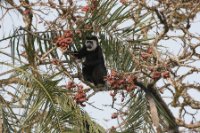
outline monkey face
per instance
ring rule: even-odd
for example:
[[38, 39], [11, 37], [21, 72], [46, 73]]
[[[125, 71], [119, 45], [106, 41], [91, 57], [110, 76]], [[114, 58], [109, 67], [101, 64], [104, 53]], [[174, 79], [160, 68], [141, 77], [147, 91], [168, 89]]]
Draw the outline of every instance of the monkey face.
[[95, 40], [86, 40], [85, 45], [87, 49], [87, 51], [94, 51], [97, 47], [97, 41]]

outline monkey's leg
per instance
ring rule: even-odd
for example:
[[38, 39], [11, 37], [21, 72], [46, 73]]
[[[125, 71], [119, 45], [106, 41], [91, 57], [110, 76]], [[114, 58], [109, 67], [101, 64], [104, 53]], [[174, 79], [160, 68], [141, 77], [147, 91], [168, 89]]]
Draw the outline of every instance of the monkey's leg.
[[104, 79], [107, 74], [107, 72], [105, 66], [100, 64], [101, 65], [96, 66], [93, 71], [92, 75], [93, 79], [93, 81], [95, 85], [102, 84], [104, 85], [105, 84], [105, 80]]
[[92, 75], [92, 70], [94, 70], [90, 67], [84, 66], [82, 69], [82, 71], [83, 77], [85, 81], [93, 82]]

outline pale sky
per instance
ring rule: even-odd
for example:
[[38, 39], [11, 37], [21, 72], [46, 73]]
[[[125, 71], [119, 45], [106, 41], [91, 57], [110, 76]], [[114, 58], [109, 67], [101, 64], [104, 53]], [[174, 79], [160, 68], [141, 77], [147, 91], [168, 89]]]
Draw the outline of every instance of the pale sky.
[[[115, 110], [105, 106], [104, 105], [112, 103], [112, 99], [108, 92], [102, 92], [98, 93], [94, 96], [90, 98], [88, 102], [92, 103], [95, 106], [101, 109], [103, 109], [103, 111], [96, 109], [90, 105], [86, 105], [85, 109], [90, 115], [96, 121], [106, 128], [109, 128], [117, 124], [117, 121], [111, 119], [111, 114], [116, 111]], [[13, 32], [13, 28], [15, 29], [20, 27], [22, 22], [21, 20], [22, 18], [15, 13], [12, 13], [8, 16], [7, 14], [6, 17], [2, 20], [4, 21], [0, 21], [1, 28], [0, 29], [0, 39], [4, 38], [3, 37], [3, 36], [7, 37], [9, 34]], [[164, 41], [159, 42], [168, 47], [168, 50], [172, 53], [177, 53], [180, 49], [179, 45], [177, 45], [177, 42], [173, 41], [168, 42]], [[198, 15], [198, 16], [194, 21], [191, 26], [190, 31], [196, 34], [200, 34], [200, 15]], [[200, 75], [199, 73], [187, 78], [186, 82], [191, 82], [189, 83], [198, 82], [199, 84]], [[200, 101], [200, 93], [195, 90], [190, 90], [189, 93], [194, 99]], [[0, 42], [0, 51], [5, 45], [7, 46], [8, 41], [2, 41], [4, 42]], [[177, 115], [178, 111], [178, 109], [173, 109], [171, 108], [174, 114]], [[186, 122], [190, 122], [191, 118], [190, 116], [186, 116]], [[1, 71], [5, 71], [9, 69], [1, 66], [0, 67]], [[184, 69], [180, 70], [180, 74], [181, 74], [188, 70], [183, 68]], [[199, 69], [200, 67], [200, 61], [195, 64]], [[166, 94], [162, 96], [164, 97], [169, 96], [170, 93], [165, 93]], [[8, 59], [2, 58], [1, 57], [0, 61], [5, 61]], [[6, 52], [10, 53], [10, 48], [7, 48]], [[165, 98], [165, 102], [169, 103], [169, 99]], [[2, 14], [2, 10], [0, 10], [0, 17]], [[162, 82], [159, 82], [159, 86], [162, 85]], [[178, 34], [177, 32], [173, 32], [172, 34]], [[0, 79], [6, 78], [1, 76]], [[170, 42], [171, 46], [168, 45]], [[192, 109], [188, 109], [191, 110], [192, 112]], [[200, 114], [199, 117], [197, 118], [200, 118]], [[200, 47], [199, 50], [200, 52]]]

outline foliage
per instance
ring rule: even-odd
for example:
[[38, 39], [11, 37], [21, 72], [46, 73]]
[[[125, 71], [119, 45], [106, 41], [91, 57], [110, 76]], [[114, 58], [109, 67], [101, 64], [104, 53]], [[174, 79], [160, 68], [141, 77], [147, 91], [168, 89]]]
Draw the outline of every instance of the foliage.
[[[188, 83], [186, 80], [200, 71], [197, 64], [199, 59], [199, 38], [197, 34], [193, 34], [190, 29], [195, 18], [200, 9], [199, 2], [195, 0], [189, 1], [184, 0], [172, 1], [163, 1], [157, 0], [153, 2], [146, 0], [137, 0], [133, 1], [125, 0], [109, 0], [65, 1], [57, 0], [40, 1], [22, 0], [18, 1], [8, 0], [0, 2], [2, 24], [0, 28], [4, 28], [7, 26], [5, 22], [9, 14], [17, 15], [20, 22], [19, 26], [13, 22], [15, 26], [10, 33], [6, 32], [0, 40], [0, 54], [2, 58], [0, 64], [2, 68], [0, 82], [1, 93], [0, 97], [1, 103], [1, 114], [3, 126], [2, 128], [3, 132], [68, 132], [75, 133], [79, 132], [98, 133], [103, 133], [107, 130], [92, 120], [83, 107], [87, 101], [92, 95], [104, 90], [84, 81], [82, 77], [80, 65], [69, 52], [80, 49], [85, 40], [85, 36], [93, 34], [98, 36], [105, 56], [106, 65], [110, 73], [107, 76], [108, 89], [113, 100], [111, 105], [117, 112], [113, 113], [112, 119], [118, 119], [119, 123], [118, 127], [112, 127], [108, 132], [166, 132], [172, 130], [177, 133], [177, 127], [184, 127], [183, 130], [198, 131], [200, 127], [197, 117], [200, 106], [199, 101], [195, 100], [189, 95], [188, 90], [193, 89], [199, 91], [199, 82]], [[170, 44], [172, 40], [177, 41], [180, 48], [175, 54], [169, 52]], [[172, 96], [169, 102], [170, 108], [166, 104], [161, 94], [166, 94], [170, 92]], [[121, 94], [122, 99], [122, 103], [119, 108], [115, 108], [116, 103], [115, 99], [117, 94]], [[179, 116], [174, 116], [170, 109], [173, 107], [179, 109]], [[185, 118], [185, 114], [192, 116], [192, 120], [189, 124]], [[193, 114], [186, 109], [187, 106], [198, 112]], [[186, 68], [186, 73], [179, 73], [181, 68]], [[181, 32], [178, 34], [173, 34], [174, 31]], [[84, 96], [84, 100], [78, 96]], [[87, 94], [92, 91], [91, 95]]]

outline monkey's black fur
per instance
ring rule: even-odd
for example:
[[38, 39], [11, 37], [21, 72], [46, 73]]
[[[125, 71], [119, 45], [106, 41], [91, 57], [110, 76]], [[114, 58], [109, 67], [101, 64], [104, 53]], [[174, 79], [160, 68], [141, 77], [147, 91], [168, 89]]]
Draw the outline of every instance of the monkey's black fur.
[[[101, 47], [99, 46], [97, 37], [95, 36], [89, 36], [91, 37], [86, 37], [86, 42], [88, 41], [91, 45], [89, 46], [85, 44], [83, 46], [80, 50], [73, 53], [76, 58], [80, 59], [84, 59], [84, 62], [82, 64], [82, 73], [85, 81], [88, 81], [94, 83], [96, 85], [101, 84], [105, 84], [105, 83], [104, 79], [107, 74], [107, 71], [105, 66], [104, 59]], [[96, 41], [96, 43], [95, 44], [93, 43], [92, 45], [92, 41]], [[95, 48], [94, 44], [95, 45], [97, 46]]]

